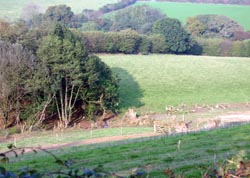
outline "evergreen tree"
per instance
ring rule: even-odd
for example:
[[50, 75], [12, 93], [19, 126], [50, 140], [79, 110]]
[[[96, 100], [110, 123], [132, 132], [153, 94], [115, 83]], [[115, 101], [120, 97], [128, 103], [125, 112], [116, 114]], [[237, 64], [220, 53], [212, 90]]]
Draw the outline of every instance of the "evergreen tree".
[[169, 18], [165, 18], [155, 22], [153, 26], [153, 33], [157, 34], [161, 34], [164, 36], [168, 46], [169, 46], [169, 51], [173, 53], [184, 53], [188, 51], [191, 47], [190, 36], [184, 29], [181, 25], [180, 21], [176, 19]]
[[[77, 108], [77, 104], [81, 104], [85, 114], [98, 114], [102, 113], [108, 109], [114, 109], [118, 101], [117, 90], [117, 80], [112, 76], [111, 71], [105, 64], [101, 62], [99, 58], [94, 56], [90, 57], [79, 39], [77, 38], [64, 26], [57, 24], [51, 34], [44, 38], [38, 50], [38, 56], [47, 69], [47, 77], [46, 84], [47, 88], [46, 93], [54, 98], [55, 104], [57, 109], [57, 113], [60, 119], [62, 127], [67, 127], [71, 119], [73, 111]], [[113, 91], [109, 91], [111, 87]]]

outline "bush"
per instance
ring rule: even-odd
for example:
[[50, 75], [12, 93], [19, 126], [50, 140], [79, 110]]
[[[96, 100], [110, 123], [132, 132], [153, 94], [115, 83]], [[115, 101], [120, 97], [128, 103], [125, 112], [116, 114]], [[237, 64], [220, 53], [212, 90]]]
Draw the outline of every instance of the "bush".
[[153, 53], [165, 53], [169, 52], [169, 48], [168, 44], [167, 44], [164, 36], [160, 34], [156, 34], [149, 36], [149, 40], [150, 40], [152, 44], [151, 51]]
[[231, 38], [234, 36], [234, 32], [239, 31], [243, 31], [243, 27], [241, 26], [235, 21], [225, 16], [219, 15], [199, 15], [195, 17], [193, 17], [188, 19], [186, 28], [194, 35], [202, 36], [208, 38]]
[[146, 34], [150, 33], [154, 22], [165, 17], [165, 16], [158, 11], [147, 6], [131, 6], [133, 7], [126, 8], [121, 10], [114, 14], [113, 19], [112, 17], [113, 25], [111, 26], [111, 30], [116, 31], [124, 30], [130, 28], [138, 32]]
[[203, 55], [214, 56], [221, 56], [221, 52], [220, 45], [223, 41], [223, 39], [211, 38], [207, 39], [201, 38], [196, 38], [196, 40], [198, 43], [202, 48], [202, 53]]
[[117, 32], [106, 32], [108, 33], [102, 32], [85, 32], [81, 34], [82, 41], [89, 50], [90, 52], [101, 53], [105, 52], [110, 53], [122, 53], [129, 54], [138, 53], [140, 44], [143, 37], [136, 32], [132, 30], [123, 30], [125, 31]]
[[139, 52], [142, 54], [146, 55], [150, 53], [151, 51], [152, 46], [152, 42], [147, 38], [144, 36], [143, 37], [141, 40], [139, 48]]
[[250, 57], [250, 40], [245, 40], [243, 41], [237, 41], [233, 42], [232, 48], [231, 52], [232, 56], [245, 57]]
[[79, 29], [82, 31], [96, 31], [100, 30], [100, 27], [99, 26], [96, 22], [92, 21], [88, 21], [90, 22], [83, 23], [81, 28]]
[[136, 3], [136, 0], [123, 0], [117, 3], [112, 4], [108, 4], [100, 8], [99, 11], [101, 11], [103, 13], [107, 13], [117, 10], [122, 9], [135, 3]]
[[124, 30], [120, 32], [121, 38], [121, 40], [119, 46], [119, 52], [126, 53], [124, 54], [129, 54], [138, 53], [140, 41], [141, 41], [141, 37], [139, 36], [137, 32], [127, 29], [129, 30]]
[[[250, 40], [238, 41], [233, 41], [216, 38], [196, 38], [196, 40], [198, 43], [198, 44], [202, 49], [202, 55], [215, 56], [225, 56], [244, 57], [250, 57]], [[191, 54], [194, 54], [195, 52], [196, 51], [191, 51]]]
[[171, 18], [163, 18], [165, 19], [161, 19], [155, 22], [153, 26], [152, 31], [155, 34], [162, 34], [165, 38], [166, 42], [168, 43], [169, 49], [171, 53], [180, 54], [186, 53], [191, 49], [192, 45], [190, 36], [186, 31], [181, 25], [181, 23], [179, 20]]
[[88, 32], [84, 32], [80, 34], [82, 41], [90, 52], [97, 53], [120, 53], [131, 54], [140, 53], [144, 54], [155, 53], [167, 53], [169, 52], [169, 48], [168, 44], [167, 44], [164, 36], [160, 34], [155, 34], [148, 36], [140, 34], [132, 30], [127, 29], [119, 32], [104, 32], [96, 31]]

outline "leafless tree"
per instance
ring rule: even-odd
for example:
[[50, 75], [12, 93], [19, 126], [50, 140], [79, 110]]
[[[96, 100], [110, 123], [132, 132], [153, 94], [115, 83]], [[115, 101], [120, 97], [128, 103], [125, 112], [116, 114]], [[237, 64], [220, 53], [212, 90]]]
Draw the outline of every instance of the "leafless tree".
[[35, 67], [35, 56], [18, 44], [13, 44], [1, 41], [0, 42], [0, 119], [3, 119], [4, 127], [6, 127], [11, 116], [17, 123], [20, 115], [21, 106], [21, 102], [23, 102], [25, 97], [29, 91], [28, 91], [31, 85], [29, 84]]
[[30, 3], [23, 7], [25, 8], [22, 9], [21, 18], [27, 21], [28, 20], [32, 19], [34, 16], [44, 12], [43, 8], [39, 5], [35, 3], [31, 2], [33, 3]]

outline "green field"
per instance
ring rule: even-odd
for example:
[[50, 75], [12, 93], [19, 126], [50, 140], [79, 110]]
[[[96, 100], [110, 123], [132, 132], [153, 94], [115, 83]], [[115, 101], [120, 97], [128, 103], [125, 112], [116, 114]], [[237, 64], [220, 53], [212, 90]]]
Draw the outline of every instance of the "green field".
[[248, 19], [249, 19], [250, 6], [231, 5], [213, 4], [209, 4], [189, 3], [185, 3], [165, 2], [137, 2], [136, 5], [140, 5], [145, 4], [157, 9], [161, 10], [164, 13], [169, 17], [179, 19], [184, 25], [187, 17], [190, 17], [203, 14], [215, 14], [224, 15], [235, 20], [236, 21], [246, 29], [244, 30], [250, 30], [250, 23]]
[[[80, 141], [83, 141], [87, 139], [98, 138], [116, 136], [137, 134], [148, 133], [153, 133], [153, 128], [151, 127], [136, 127], [138, 128], [132, 127], [127, 127], [123, 128], [117, 128], [99, 129], [91, 131], [92, 130], [76, 129], [55, 132], [51, 131], [47, 131], [33, 132], [25, 135], [18, 135], [17, 134], [15, 143], [18, 147], [39, 146], [49, 145], [56, 144], [62, 144]], [[14, 143], [14, 138], [0, 144], [0, 152], [6, 150], [8, 145]], [[0, 137], [4, 137], [2, 133]], [[0, 134], [1, 132], [5, 132], [0, 130]]]
[[250, 58], [217, 57], [195, 56], [158, 55], [150, 55], [146, 56], [140, 55], [101, 55], [102, 60], [109, 65], [112, 69], [121, 79], [120, 84], [121, 110], [134, 107], [141, 112], [147, 112], [151, 111], [158, 112], [164, 112], [166, 106], [173, 105], [177, 106], [183, 104], [191, 105], [200, 104], [238, 103], [243, 102], [248, 102], [250, 99], [250, 84], [249, 80], [250, 76]]
[[84, 9], [92, 9], [96, 10], [104, 5], [117, 2], [117, 0], [69, 0], [21, 0], [0, 0], [0, 18], [3, 17], [7, 17], [11, 19], [19, 18], [22, 12], [22, 9], [29, 4], [33, 3], [34, 4], [39, 5], [44, 11], [46, 10], [48, 6], [63, 4], [70, 6], [72, 10], [76, 13], [80, 13]]
[[[250, 158], [249, 149], [250, 144], [249, 125], [245, 125], [227, 129], [216, 130], [209, 132], [194, 133], [182, 136], [146, 138], [127, 141], [122, 141], [113, 143], [99, 144], [69, 148], [61, 148], [52, 152], [61, 158], [59, 159], [76, 161], [76, 166], [80, 168], [92, 168], [98, 165], [104, 165], [105, 170], [113, 172], [120, 171], [126, 171], [130, 172], [131, 169], [136, 167], [140, 168], [144, 166], [149, 166], [152, 168], [148, 170], [150, 177], [167, 177], [161, 173], [164, 169], [171, 168], [178, 174], [184, 173], [185, 177], [202, 177], [201, 175], [206, 171], [208, 167], [213, 165], [217, 161], [221, 162], [237, 155], [241, 157], [249, 159]], [[21, 167], [26, 167], [47, 170], [58, 168], [60, 170], [51, 156], [43, 153], [35, 154], [34, 153], [16, 158], [11, 158], [11, 163], [4, 166], [11, 170], [17, 170]], [[179, 149], [176, 148], [179, 142]]]

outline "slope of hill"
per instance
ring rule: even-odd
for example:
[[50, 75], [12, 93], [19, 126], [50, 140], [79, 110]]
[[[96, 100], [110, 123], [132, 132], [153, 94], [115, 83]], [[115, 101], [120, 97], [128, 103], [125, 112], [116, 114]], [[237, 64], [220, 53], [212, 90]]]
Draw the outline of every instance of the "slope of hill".
[[28, 5], [33, 4], [40, 6], [42, 11], [46, 10], [48, 6], [63, 4], [70, 6], [75, 13], [79, 13], [84, 9], [91, 9], [96, 10], [105, 5], [108, 4], [117, 2], [117, 0], [94, 0], [88, 1], [70, 0], [72, 1], [64, 0], [39, 0], [35, 1], [29, 0], [10, 0], [6, 1], [0, 1], [0, 18], [7, 17], [11, 19], [14, 19], [19, 18], [22, 13], [23, 8]]
[[137, 2], [136, 5], [149, 5], [150, 7], [158, 9], [169, 17], [179, 19], [184, 25], [186, 22], [186, 18], [188, 17], [192, 17], [197, 15], [206, 14], [214, 14], [223, 15], [228, 17], [236, 21], [246, 29], [244, 30], [250, 30], [250, 23], [248, 22], [248, 18], [250, 10], [250, 6], [231, 5], [217, 4], [209, 4], [187, 3], [165, 2]]
[[109, 65], [112, 69], [121, 79], [120, 86], [121, 106], [124, 110], [130, 107], [135, 107], [142, 112], [154, 111], [157, 112], [164, 112], [167, 105], [174, 105], [189, 104], [187, 105], [204, 104], [230, 103], [239, 102], [246, 102], [250, 100], [250, 94], [249, 90], [250, 86], [248, 80], [250, 77], [250, 71], [249, 67], [250, 62], [250, 58], [217, 57], [195, 56], [158, 55], [150, 55], [146, 56], [134, 55], [102, 55], [101, 57], [103, 61]]
[[[238, 164], [238, 161], [245, 159], [250, 159], [249, 144], [250, 135], [249, 134], [250, 125], [239, 126], [232, 128], [216, 130], [209, 132], [193, 133], [185, 135], [178, 135], [171, 137], [163, 136], [159, 137], [139, 139], [128, 141], [117, 142], [104, 144], [99, 144], [84, 146], [63, 148], [53, 151], [53, 153], [63, 160], [69, 160], [74, 163], [74, 167], [77, 166], [82, 169], [82, 167], [87, 168], [93, 168], [101, 164], [107, 172], [118, 172], [122, 175], [131, 174], [131, 170], [135, 168], [144, 169], [149, 173], [149, 177], [165, 178], [163, 171], [169, 168], [173, 170], [178, 175], [186, 175], [183, 177], [201, 177], [210, 168], [218, 169], [223, 168], [223, 161], [230, 160], [230, 162], [224, 162], [224, 166], [227, 165], [227, 168], [235, 168], [235, 164]], [[4, 165], [8, 169], [14, 171], [27, 166], [31, 169], [46, 170], [62, 170], [62, 166], [55, 163], [55, 159], [47, 154], [41, 153], [36, 154], [32, 153], [16, 158], [12, 157], [9, 164]]]

